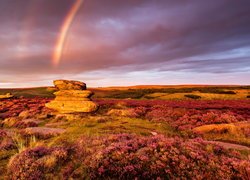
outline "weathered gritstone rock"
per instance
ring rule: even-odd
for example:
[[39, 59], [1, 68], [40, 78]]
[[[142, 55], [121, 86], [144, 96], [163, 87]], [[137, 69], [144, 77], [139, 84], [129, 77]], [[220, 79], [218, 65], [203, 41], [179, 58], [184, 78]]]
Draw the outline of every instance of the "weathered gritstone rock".
[[69, 97], [59, 96], [54, 99], [57, 101], [90, 101], [90, 99], [89, 98], [75, 97]]
[[92, 96], [94, 94], [91, 91], [87, 90], [61, 90], [56, 92], [53, 94], [57, 96], [56, 97], [62, 96], [63, 97], [75, 97], [88, 98]]
[[[46, 104], [45, 106], [51, 109], [53, 109], [61, 113], [68, 113], [89, 112], [93, 112], [97, 110], [98, 106], [93, 102], [92, 102], [90, 98], [93, 94], [91, 91], [85, 90], [81, 90], [77, 89], [78, 86], [79, 88], [81, 84], [84, 84], [84, 86], [86, 90], [86, 86], [85, 83], [82, 83], [77, 81], [72, 81], [58, 80], [53, 82], [58, 89], [61, 88], [62, 89], [54, 93], [56, 97], [54, 100]], [[68, 89], [64, 88], [60, 87], [58, 88], [58, 82], [62, 83], [62, 85], [65, 81], [68, 86], [67, 87], [67, 88], [71, 88], [72, 87], [74, 89]]]
[[61, 113], [67, 113], [84, 112], [91, 112], [96, 111], [98, 106], [93, 102], [89, 100], [90, 101], [61, 101], [55, 100], [48, 103], [47, 102], [46, 107], [56, 110]]
[[4, 95], [0, 95], [0, 99], [9, 99], [14, 97], [15, 96], [9, 93], [8, 93]]
[[66, 80], [55, 80], [54, 83], [55, 87], [59, 90], [86, 90], [86, 84], [82, 82], [78, 81]]

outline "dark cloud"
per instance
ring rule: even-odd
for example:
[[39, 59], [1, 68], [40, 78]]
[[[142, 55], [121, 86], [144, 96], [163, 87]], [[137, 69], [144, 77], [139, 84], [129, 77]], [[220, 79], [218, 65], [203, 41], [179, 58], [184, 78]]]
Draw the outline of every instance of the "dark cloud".
[[80, 10], [69, 32], [65, 46], [62, 61], [57, 68], [52, 67], [51, 59], [56, 40], [64, 18], [74, 2], [73, 0], [28, 0], [24, 1], [16, 0], [0, 1], [0, 21], [1, 25], [0, 32], [0, 75], [6, 75], [13, 78], [17, 75], [34, 75], [42, 77], [53, 75], [72, 74], [113, 69], [120, 72], [149, 71], [155, 70], [160, 72], [173, 71], [201, 73], [205, 72], [214, 74], [250, 72], [250, 56], [250, 1], [246, 0], [235, 1], [231, 0], [222, 0], [202, 1], [198, 0], [184, 1], [158, 0], [154, 1], [148, 0], [107, 0], [103, 1], [91, 0], [86, 0]]

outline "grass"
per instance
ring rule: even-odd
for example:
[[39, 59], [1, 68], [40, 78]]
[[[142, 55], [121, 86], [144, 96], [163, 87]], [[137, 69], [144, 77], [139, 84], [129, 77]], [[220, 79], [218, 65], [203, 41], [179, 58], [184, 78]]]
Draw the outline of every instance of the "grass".
[[202, 96], [191, 94], [188, 94], [184, 95], [185, 97], [193, 99], [200, 99], [201, 97]]
[[171, 86], [167, 88], [151, 88], [145, 87], [141, 88], [129, 89], [93, 89], [95, 93], [94, 98], [101, 98], [124, 99], [160, 99], [177, 100], [188, 99], [190, 98], [185, 96], [191, 94], [195, 96], [201, 96], [200, 100], [201, 99], [207, 100], [214, 99], [246, 99], [250, 92], [250, 86], [220, 86], [216, 87], [204, 86], [199, 87], [195, 86], [183, 87], [176, 86]]
[[205, 138], [211, 140], [215, 140], [229, 142], [250, 146], [250, 139], [247, 135], [243, 133], [242, 129], [244, 128], [246, 129], [250, 129], [250, 124], [249, 122], [243, 122], [245, 123], [240, 123], [220, 124], [216, 124], [206, 125], [195, 128], [194, 129], [193, 131], [196, 132], [202, 133]]
[[[247, 99], [250, 93], [250, 86], [193, 86], [171, 86], [158, 88], [153, 85], [151, 89], [150, 86], [134, 87], [129, 88], [129, 87], [120, 88], [114, 89], [116, 88], [89, 88], [96, 94], [92, 98], [101, 98], [124, 99], [188, 99], [184, 96], [190, 93], [197, 96], [201, 96], [201, 99]], [[9, 89], [0, 89], [0, 95], [5, 95], [6, 93], [10, 93], [17, 97], [23, 96], [24, 97], [54, 97], [53, 92], [54, 92], [53, 88], [47, 87], [39, 87], [35, 88], [31, 88]]]
[[203, 93], [196, 91], [192, 92], [192, 94], [182, 93], [176, 93], [172, 94], [164, 93], [155, 93], [149, 94], [144, 97], [147, 99], [155, 99], [172, 100], [183, 100], [188, 99], [191, 97], [187, 97], [190, 95], [199, 97], [201, 97], [196, 99], [205, 100], [221, 100], [219, 99], [226, 100], [232, 100], [243, 99], [247, 99], [247, 95], [248, 91], [244, 90], [239, 90], [234, 92], [236, 92], [236, 94], [223, 94], [207, 93]]
[[[6, 171], [6, 165], [8, 162], [10, 157], [28, 147], [33, 147], [39, 144], [42, 144], [48, 146], [56, 146], [65, 143], [74, 143], [78, 139], [83, 136], [91, 137], [111, 134], [124, 133], [133, 133], [145, 136], [157, 134], [163, 134], [167, 136], [183, 136], [183, 132], [176, 131], [165, 122], [153, 122], [148, 120], [144, 117], [138, 118], [133, 118], [106, 114], [106, 109], [100, 109], [98, 113], [94, 114], [75, 115], [73, 116], [68, 115], [67, 118], [58, 119], [54, 117], [50, 118], [45, 118], [38, 126], [46, 126], [46, 124], [55, 124], [51, 127], [66, 129], [66, 132], [55, 137], [52, 137], [48, 139], [36, 139], [33, 137], [25, 140], [17, 136], [15, 140], [17, 144], [18, 149], [10, 150], [4, 150], [0, 151], [0, 174]], [[189, 87], [181, 87], [175, 88], [171, 87], [165, 88], [144, 88], [116, 90], [112, 89], [94, 89], [95, 94], [94, 98], [129, 99], [156, 99], [179, 100], [186, 100], [191, 98], [195, 98], [203, 100], [222, 99], [247, 99], [250, 94], [250, 86], [224, 87]], [[205, 139], [212, 140], [230, 142], [250, 146], [250, 139], [242, 131], [243, 124], [217, 124], [213, 125], [201, 126], [194, 129], [201, 131]], [[16, 89], [0, 89], [0, 94], [10, 93], [18, 97], [22, 96], [27, 97], [53, 97], [53, 91], [45, 87], [40, 88]], [[127, 108], [121, 104], [116, 106], [122, 109]], [[248, 156], [249, 152], [241, 152]], [[248, 123], [248, 128], [250, 128]]]
[[0, 95], [3, 95], [7, 93], [11, 93], [13, 95], [17, 97], [23, 96], [24, 97], [54, 97], [53, 93], [54, 92], [50, 90], [46, 87], [39, 87], [37, 88], [31, 88], [9, 89], [0, 89]]
[[141, 135], [150, 135], [155, 132], [157, 133], [164, 134], [170, 136], [175, 135], [179, 132], [174, 131], [168, 124], [164, 123], [157, 123], [151, 122], [147, 120], [138, 118], [118, 117], [108, 117], [107, 116], [108, 120], [104, 122], [100, 122], [98, 117], [87, 117], [70, 122], [70, 124], [63, 126], [59, 126], [62, 128], [67, 128], [67, 132], [59, 136], [55, 137], [51, 139], [50, 145], [60, 144], [62, 142], [73, 142], [82, 136], [98, 136], [107, 134], [128, 133], [133, 133]]
[[[3, 174], [5, 174], [7, 170], [7, 167], [6, 166], [9, 161], [10, 158], [18, 152], [15, 150], [0, 150], [0, 175]], [[2, 179], [1, 176], [0, 179]]]
[[38, 142], [37, 144], [37, 140], [35, 136], [28, 137], [24, 138], [20, 136], [22, 135], [15, 133], [12, 137], [13, 140], [16, 146], [19, 153], [28, 148], [31, 148], [37, 146]]

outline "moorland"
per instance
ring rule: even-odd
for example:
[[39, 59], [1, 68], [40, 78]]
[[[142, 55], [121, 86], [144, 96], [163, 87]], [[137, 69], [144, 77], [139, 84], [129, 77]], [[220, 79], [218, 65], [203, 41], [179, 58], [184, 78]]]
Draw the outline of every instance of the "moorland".
[[96, 94], [91, 99], [100, 106], [98, 111], [89, 113], [60, 114], [44, 106], [54, 98], [54, 87], [48, 87], [13, 89], [0, 89], [0, 96], [10, 92], [14, 98], [0, 99], [0, 173], [2, 179], [144, 179], [250, 179], [250, 86], [224, 86], [186, 85], [184, 86], [145, 86], [88, 88]]

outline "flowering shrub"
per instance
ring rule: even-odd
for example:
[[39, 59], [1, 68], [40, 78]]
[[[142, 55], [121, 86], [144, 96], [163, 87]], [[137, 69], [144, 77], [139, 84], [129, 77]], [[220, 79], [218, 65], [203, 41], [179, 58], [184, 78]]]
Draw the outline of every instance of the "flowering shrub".
[[19, 121], [17, 122], [13, 125], [13, 126], [17, 128], [22, 128], [33, 127], [37, 127], [38, 125], [38, 123], [31, 121], [26, 121], [28, 122], [23, 121]]
[[[130, 117], [146, 118], [152, 121], [166, 122], [176, 129], [179, 130], [189, 130], [199, 126], [209, 124], [232, 123], [242, 121], [250, 121], [250, 107], [249, 100], [218, 100], [204, 101], [184, 100], [180, 101], [158, 100], [96, 100], [97, 103], [101, 105], [101, 107], [97, 113], [101, 115], [106, 114], [112, 114], [116, 116], [120, 116], [122, 115]], [[20, 121], [23, 119], [15, 116], [26, 114], [33, 117], [33, 118], [40, 114], [47, 114], [52, 110], [48, 110], [44, 105], [50, 99], [42, 98], [22, 98], [18, 99], [4, 100], [0, 102], [0, 114], [6, 121], [2, 121], [2, 125], [13, 126], [18, 128], [33, 127], [38, 125], [34, 123], [24, 123]]]
[[[127, 108], [126, 112], [131, 117], [145, 117], [151, 121], [166, 122], [170, 124], [173, 127], [179, 130], [190, 130], [195, 127], [210, 124], [233, 123], [243, 121], [250, 121], [250, 106], [249, 101], [245, 100], [217, 100], [203, 101], [185, 100], [179, 101], [157, 100], [96, 100], [101, 106], [101, 108], [111, 108], [116, 107], [116, 104], [122, 104], [124, 108], [119, 110], [122, 111]], [[116, 113], [117, 115], [121, 115], [123, 113]]]
[[[170, 138], [160, 135], [145, 137], [136, 135], [122, 134], [116, 134], [103, 137], [84, 137], [70, 145], [65, 144], [61, 147], [43, 147], [29, 148], [14, 156], [10, 161], [8, 165], [8, 179], [85, 179], [164, 179], [249, 179], [250, 164], [249, 160], [241, 159], [240, 155], [232, 151], [226, 150], [219, 146], [211, 144], [201, 139], [192, 139]], [[179, 101], [149, 100], [96, 100], [101, 106], [99, 111], [91, 115], [98, 115], [101, 119], [96, 119], [99, 124], [97, 126], [104, 127], [105, 123], [113, 118], [105, 115], [111, 109], [119, 110], [113, 112], [115, 116], [120, 115], [122, 111], [126, 112], [124, 116], [141, 118], [142, 122], [146, 119], [155, 122], [166, 122], [176, 129], [187, 131], [199, 126], [211, 124], [232, 123], [250, 120], [250, 111], [249, 100], [225, 101], [220, 100], [216, 101], [195, 101], [191, 100]], [[37, 126], [39, 121], [35, 124], [27, 120], [24, 112], [31, 117], [51, 112], [43, 106], [50, 99], [37, 98], [23, 99], [2, 100], [0, 104], [0, 119], [6, 119], [1, 122], [9, 122], [12, 127], [20, 128], [19, 133], [24, 136], [26, 135], [22, 129], [31, 126]], [[16, 146], [8, 136], [7, 132], [0, 130], [0, 150], [8, 150]], [[49, 129], [42, 127], [37, 128], [28, 128], [28, 130], [35, 130], [40, 129], [39, 133], [43, 132], [48, 133]], [[240, 128], [246, 137], [250, 137], [249, 127]], [[27, 137], [31, 136], [28, 132]]]
[[[250, 105], [249, 100], [201, 100], [199, 101], [191, 100], [173, 101], [165, 100], [95, 100], [101, 107], [98, 113], [102, 114], [107, 112], [111, 109], [118, 109], [115, 114], [121, 115], [120, 110], [130, 117], [142, 117], [146, 116], [147, 119], [155, 121], [163, 121], [168, 123], [175, 128], [181, 130], [188, 130], [201, 125], [217, 123], [226, 123], [250, 120]], [[42, 114], [47, 114], [52, 112], [43, 105], [51, 99], [41, 98], [20, 98], [18, 99], [2, 100], [0, 104], [0, 118], [4, 119], [10, 117], [16, 117], [22, 112], [28, 112], [27, 114], [33, 118]], [[29, 124], [17, 123], [16, 126], [22, 128], [32, 126], [37, 126], [34, 124]]]
[[42, 147], [37, 147], [39, 148], [31, 149], [27, 150], [13, 157], [9, 163], [9, 167], [8, 168], [9, 174], [12, 179], [39, 179], [44, 177], [43, 170], [44, 172], [44, 168], [43, 163], [39, 162], [38, 160], [44, 156], [49, 154], [50, 152], [50, 150], [46, 148]]
[[183, 116], [188, 112], [186, 109], [182, 108], [174, 108], [165, 106], [161, 106], [157, 105], [158, 106], [154, 106], [151, 108], [150, 109], [146, 115], [146, 119], [147, 118], [151, 120], [158, 121], [170, 121], [172, 119], [174, 121]]
[[2, 140], [6, 135], [7, 137], [7, 132], [3, 130], [0, 130], [0, 140]]
[[245, 120], [241, 117], [238, 117], [229, 112], [227, 113], [222, 113], [218, 111], [210, 111], [206, 112], [196, 111], [195, 115], [189, 112], [175, 121], [170, 123], [172, 126], [180, 130], [192, 129], [196, 127], [208, 124], [217, 124], [228, 123], [232, 123]]
[[110, 109], [107, 113], [107, 115], [121, 116], [130, 117], [138, 117], [136, 118], [144, 116], [146, 114], [147, 108], [143, 107], [134, 107], [134, 108], [118, 109]]
[[241, 127], [241, 130], [244, 135], [248, 138], [250, 138], [250, 128], [246, 126], [247, 127]]
[[9, 178], [14, 179], [44, 179], [46, 174], [51, 173], [55, 173], [56, 167], [62, 165], [64, 161], [68, 158], [68, 152], [66, 148], [61, 148], [59, 147], [55, 148], [37, 147], [32, 149], [28, 149], [14, 156], [10, 161], [8, 165], [8, 174]]
[[167, 122], [168, 123], [175, 128], [179, 130], [189, 130], [196, 127], [208, 124], [232, 123], [245, 120], [241, 115], [235, 114], [230, 111], [208, 110], [187, 109], [183, 108], [174, 108], [163, 106], [153, 106], [150, 111], [146, 114], [146, 118], [150, 120], [163, 122]]
[[68, 179], [72, 178], [81, 179], [162, 179], [214, 179], [215, 176], [218, 179], [246, 179], [249, 177], [250, 165], [249, 161], [241, 159], [239, 154], [235, 152], [223, 149], [221, 146], [209, 144], [201, 139], [196, 139], [186, 140], [179, 138], [168, 138], [162, 135], [146, 137], [136, 135], [122, 134], [117, 134], [104, 137], [89, 138], [83, 137], [73, 145], [64, 145], [64, 147], [56, 147], [52, 148], [38, 147], [32, 149], [28, 149], [13, 157], [10, 161], [8, 167], [8, 174], [10, 179], [45, 179], [49, 177], [55, 178]]
[[9, 99], [1, 100], [0, 107], [0, 119], [5, 119], [5, 118], [18, 116], [21, 112], [26, 111], [28, 110], [29, 114], [27, 114], [31, 117], [33, 117], [38, 114], [49, 112], [51, 112], [51, 110], [50, 110], [44, 106], [45, 104], [46, 103], [50, 101], [50, 99], [46, 98], [41, 98], [38, 97], [34, 98], [25, 98]]
[[95, 147], [99, 150], [84, 159], [88, 173], [91, 179], [154, 179], [159, 178], [166, 179], [174, 179], [178, 178], [183, 179], [212, 179], [216, 177], [219, 179], [223, 179], [238, 178], [247, 179], [249, 171], [250, 163], [249, 161], [239, 159], [236, 154], [229, 152], [218, 146], [213, 146], [212, 151], [208, 152], [207, 147], [212, 146], [199, 139], [185, 141], [179, 138], [167, 138], [163, 136], [143, 137], [132, 135], [123, 134], [121, 135], [114, 135], [102, 141], [99, 141], [101, 147], [102, 147], [101, 143], [105, 145], [105, 148]]
[[133, 113], [137, 116], [134, 117], [143, 117], [146, 113], [148, 110], [148, 108], [141, 106], [139, 106], [132, 109]]
[[15, 148], [15, 146], [13, 140], [9, 136], [6, 131], [2, 130], [0, 130], [0, 150], [9, 150]]
[[198, 100], [200, 101], [192, 100], [183, 100], [179, 101], [167, 100], [119, 100], [101, 99], [96, 99], [95, 102], [96, 102], [101, 106], [114, 106], [119, 103], [119, 104], [123, 104], [123, 106], [132, 107], [136, 107], [140, 106], [145, 107], [151, 107], [157, 105], [163, 105], [167, 107], [171, 107], [175, 108], [177, 107], [181, 108], [196, 109], [226, 109], [237, 110], [242, 111], [242, 114], [245, 114], [250, 115], [250, 112], [246, 112], [250, 109], [249, 104], [250, 104], [249, 100]]

